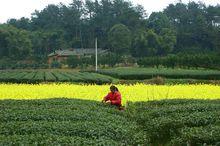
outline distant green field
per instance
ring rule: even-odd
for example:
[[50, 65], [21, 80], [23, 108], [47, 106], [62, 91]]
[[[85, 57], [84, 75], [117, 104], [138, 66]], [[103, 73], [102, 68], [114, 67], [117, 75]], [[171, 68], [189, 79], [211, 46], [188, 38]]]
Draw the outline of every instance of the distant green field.
[[220, 77], [220, 71], [216, 70], [192, 70], [182, 69], [152, 68], [127, 68], [123, 68], [101, 69], [97, 73], [93, 71], [91, 72], [82, 72], [74, 70], [0, 70], [0, 82], [15, 83], [30, 83], [53, 82], [61, 82], [84, 83], [106, 84], [115, 83], [123, 83], [127, 84], [137, 82], [148, 83], [146, 84], [157, 83], [158, 82], [150, 79], [160, 76], [160, 77], [167, 78], [161, 84], [169, 84], [199, 83], [219, 83]]
[[92, 83], [101, 84], [108, 83], [112, 83], [114, 79], [113, 78], [108, 76], [95, 73], [90, 73], [84, 72], [84, 73], [72, 71], [68, 71], [50, 70], [52, 71], [46, 70], [28, 70], [24, 71], [20, 70], [12, 70], [10, 71], [0, 71], [0, 82], [20, 83], [31, 83], [50, 82], [66, 82], [85, 83]]
[[128, 103], [125, 111], [120, 111], [114, 107], [94, 101], [85, 100], [67, 99], [64, 98], [60, 99], [38, 100], [0, 100], [0, 145], [81, 145], [85, 146], [90, 145], [118, 145], [122, 146], [147, 145], [189, 145], [194, 146], [205, 145], [219, 145], [220, 139], [220, 100], [167, 100], [146, 102]]
[[130, 80], [137, 80], [150, 79], [158, 76], [173, 79], [195, 79], [214, 80], [219, 80], [220, 78], [220, 71], [216, 70], [201, 70], [203, 69], [197, 70], [180, 69], [160, 68], [135, 68], [129, 67], [127, 68], [121, 68], [107, 69], [99, 70], [99, 73], [121, 79]]

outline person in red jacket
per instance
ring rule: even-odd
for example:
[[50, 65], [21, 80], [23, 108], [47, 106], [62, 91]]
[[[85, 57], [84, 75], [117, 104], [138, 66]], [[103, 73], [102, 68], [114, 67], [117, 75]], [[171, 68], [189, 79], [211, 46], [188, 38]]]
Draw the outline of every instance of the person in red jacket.
[[117, 106], [121, 111], [122, 109], [121, 98], [121, 94], [118, 89], [118, 88], [112, 85], [110, 88], [111, 93], [110, 91], [103, 99], [102, 102], [103, 102], [113, 105]]

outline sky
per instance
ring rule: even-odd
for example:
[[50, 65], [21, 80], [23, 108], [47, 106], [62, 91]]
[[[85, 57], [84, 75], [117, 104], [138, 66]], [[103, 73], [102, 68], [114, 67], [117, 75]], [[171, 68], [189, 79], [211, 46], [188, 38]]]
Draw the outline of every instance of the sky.
[[[39, 11], [43, 9], [49, 4], [58, 4], [62, 2], [64, 4], [68, 4], [73, 0], [0, 0], [0, 23], [4, 23], [8, 21], [7, 20], [11, 18], [15, 18], [18, 19], [22, 17], [26, 17], [30, 18], [32, 13], [36, 10], [40, 10]], [[134, 5], [138, 4], [143, 5], [148, 15], [152, 14], [150, 13], [152, 12], [156, 12], [161, 11], [165, 8], [170, 4], [172, 3], [176, 3], [180, 0], [130, 0]], [[200, 1], [206, 4], [207, 5], [215, 5], [220, 4], [220, 0], [200, 0]], [[182, 2], [187, 3], [189, 2], [189, 0], [182, 0]], [[199, 0], [190, 0], [198, 2]]]

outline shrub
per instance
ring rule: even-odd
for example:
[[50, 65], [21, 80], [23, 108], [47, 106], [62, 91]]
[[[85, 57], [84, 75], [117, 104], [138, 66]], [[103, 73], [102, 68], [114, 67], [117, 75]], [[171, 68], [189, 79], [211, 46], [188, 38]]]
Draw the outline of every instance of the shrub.
[[54, 61], [51, 63], [51, 67], [54, 68], [61, 68], [61, 63], [57, 62], [59, 61]]
[[165, 82], [164, 78], [163, 78], [159, 76], [158, 76], [154, 78], [153, 78], [148, 81], [148, 83], [152, 84], [163, 85], [165, 84]]

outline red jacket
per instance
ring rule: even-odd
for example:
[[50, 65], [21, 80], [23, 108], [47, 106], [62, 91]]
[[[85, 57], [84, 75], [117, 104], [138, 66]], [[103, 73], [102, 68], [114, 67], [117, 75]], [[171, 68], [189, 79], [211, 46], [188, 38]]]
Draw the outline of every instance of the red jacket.
[[110, 100], [112, 105], [116, 105], [121, 106], [121, 96], [120, 92], [116, 91], [114, 93], [110, 92], [109, 94], [108, 92], [108, 95], [104, 97], [105, 102], [106, 101]]

